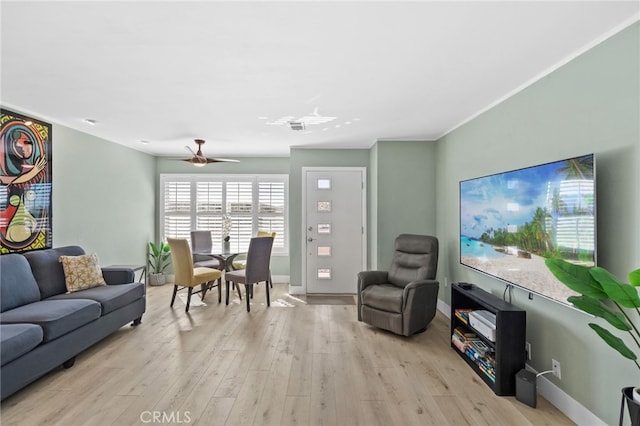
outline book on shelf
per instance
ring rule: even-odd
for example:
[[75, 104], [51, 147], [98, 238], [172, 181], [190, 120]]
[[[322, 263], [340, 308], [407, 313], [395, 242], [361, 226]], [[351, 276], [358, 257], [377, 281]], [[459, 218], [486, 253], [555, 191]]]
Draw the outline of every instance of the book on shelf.
[[462, 352], [465, 352], [465, 343], [458, 338], [453, 335], [452, 336], [452, 342], [457, 349]]
[[469, 313], [473, 311], [473, 309], [464, 309], [460, 308], [462, 309], [456, 309], [455, 312], [455, 316], [461, 321], [465, 324], [469, 324]]
[[458, 335], [461, 339], [465, 341], [470, 340], [468, 341], [475, 340], [480, 340], [476, 333], [468, 331], [465, 330], [457, 326], [454, 330], [453, 334], [454, 334]]
[[481, 365], [478, 365], [479, 369], [493, 382], [495, 383], [496, 378], [495, 377], [495, 373], [486, 369]]

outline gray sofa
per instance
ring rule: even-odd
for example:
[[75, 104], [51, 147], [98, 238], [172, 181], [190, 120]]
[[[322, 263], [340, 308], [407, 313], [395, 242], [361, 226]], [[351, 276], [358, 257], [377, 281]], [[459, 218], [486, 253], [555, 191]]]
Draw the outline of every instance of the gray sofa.
[[48, 372], [62, 365], [67, 368], [72, 366], [78, 354], [129, 322], [139, 325], [146, 307], [145, 284], [134, 282], [134, 272], [130, 269], [103, 268], [103, 274], [107, 285], [79, 291], [67, 294], [63, 268], [58, 259], [61, 255], [72, 256], [85, 254], [84, 250], [77, 246], [64, 247], [34, 251], [23, 254], [7, 254], [0, 256], [0, 361], [1, 399], [4, 399]]

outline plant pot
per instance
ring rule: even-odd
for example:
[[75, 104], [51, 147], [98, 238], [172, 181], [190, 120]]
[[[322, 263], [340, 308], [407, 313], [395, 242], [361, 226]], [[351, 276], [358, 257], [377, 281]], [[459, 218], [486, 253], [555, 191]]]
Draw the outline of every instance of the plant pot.
[[634, 399], [637, 393], [639, 388], [630, 387], [626, 387], [622, 389], [622, 398], [619, 424], [622, 425], [624, 417], [624, 410], [625, 400], [628, 409], [630, 420], [631, 418], [631, 426], [640, 426], [640, 402]]
[[149, 285], [154, 286], [160, 286], [165, 284], [166, 280], [165, 275], [161, 273], [152, 273], [150, 274], [149, 275]]

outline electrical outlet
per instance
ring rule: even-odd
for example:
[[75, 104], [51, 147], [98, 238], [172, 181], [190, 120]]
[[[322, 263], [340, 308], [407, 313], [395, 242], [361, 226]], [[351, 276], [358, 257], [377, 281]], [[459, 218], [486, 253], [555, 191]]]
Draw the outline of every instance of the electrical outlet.
[[525, 344], [525, 348], [527, 359], [528, 360], [530, 361], [532, 359], [531, 344], [530, 342], [526, 342]]
[[552, 360], [552, 373], [559, 379], [561, 379], [561, 368], [560, 364], [557, 360], [553, 359]]

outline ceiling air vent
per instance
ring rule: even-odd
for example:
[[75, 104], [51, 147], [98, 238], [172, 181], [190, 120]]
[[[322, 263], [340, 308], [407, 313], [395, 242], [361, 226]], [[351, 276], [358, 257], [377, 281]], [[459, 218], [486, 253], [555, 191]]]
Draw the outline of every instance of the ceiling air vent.
[[305, 129], [305, 125], [304, 122], [300, 121], [289, 121], [290, 129], [298, 131], [303, 130]]

